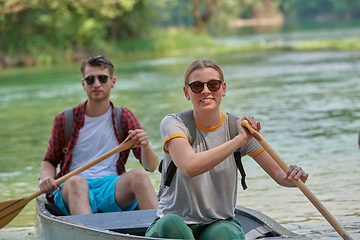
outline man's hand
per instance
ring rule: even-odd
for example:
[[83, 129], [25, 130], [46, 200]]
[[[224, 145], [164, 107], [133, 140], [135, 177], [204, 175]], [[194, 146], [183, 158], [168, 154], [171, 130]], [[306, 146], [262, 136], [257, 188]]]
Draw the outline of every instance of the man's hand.
[[41, 182], [39, 185], [40, 190], [44, 193], [50, 193], [57, 189], [58, 190], [60, 190], [60, 187], [55, 183], [55, 179], [51, 177], [45, 177]]
[[146, 132], [142, 129], [137, 129], [133, 130], [129, 130], [128, 135], [129, 133], [130, 138], [134, 140], [134, 147], [144, 147], [148, 146], [149, 142], [148, 136], [147, 136]]

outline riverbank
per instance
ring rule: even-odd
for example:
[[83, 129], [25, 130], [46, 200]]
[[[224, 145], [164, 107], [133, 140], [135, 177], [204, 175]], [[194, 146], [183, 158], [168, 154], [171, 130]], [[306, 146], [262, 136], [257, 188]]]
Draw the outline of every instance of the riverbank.
[[67, 51], [60, 50], [49, 52], [34, 49], [33, 53], [16, 53], [10, 56], [2, 53], [0, 59], [0, 68], [25, 67], [44, 65], [50, 65], [67, 62], [78, 62], [92, 54], [102, 54], [112, 58], [122, 59], [137, 58], [172, 57], [178, 57], [190, 55], [198, 55], [237, 52], [282, 50], [287, 51], [307, 51], [330, 50], [360, 50], [360, 37], [345, 38], [347, 37], [336, 39], [322, 39], [299, 42], [291, 45], [287, 44], [284, 39], [280, 39], [269, 41], [262, 39], [256, 43], [236, 45], [232, 45], [217, 42], [213, 37], [205, 33], [195, 35], [190, 29], [182, 28], [169, 28], [167, 29], [158, 29], [153, 31], [152, 35], [146, 38], [136, 39], [132, 39], [116, 42], [100, 42], [96, 50], [89, 51], [81, 48], [71, 49]]
[[27, 227], [25, 228], [5, 228], [1, 230], [0, 235], [0, 240], [31, 240], [35, 239], [35, 233], [34, 235], [35, 229], [34, 227]]

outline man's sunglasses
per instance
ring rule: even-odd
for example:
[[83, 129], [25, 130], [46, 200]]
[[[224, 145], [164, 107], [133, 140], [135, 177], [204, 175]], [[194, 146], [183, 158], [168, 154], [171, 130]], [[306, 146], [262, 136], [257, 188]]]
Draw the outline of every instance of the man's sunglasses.
[[83, 79], [84, 80], [85, 80], [88, 85], [90, 85], [94, 84], [96, 78], [98, 79], [100, 83], [106, 83], [109, 77], [110, 76], [104, 75], [100, 75], [98, 76], [89, 76]]
[[206, 84], [208, 89], [212, 92], [215, 92], [219, 90], [223, 82], [224, 81], [218, 80], [211, 80], [207, 82], [204, 82], [196, 81], [186, 85], [189, 86], [192, 91], [192, 92], [197, 94], [202, 92], [204, 88], [205, 83]]

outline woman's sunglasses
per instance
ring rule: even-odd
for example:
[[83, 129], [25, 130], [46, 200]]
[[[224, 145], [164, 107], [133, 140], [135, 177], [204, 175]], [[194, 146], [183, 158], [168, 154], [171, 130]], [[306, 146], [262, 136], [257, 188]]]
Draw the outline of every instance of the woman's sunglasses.
[[211, 80], [207, 82], [204, 82], [196, 81], [186, 85], [189, 86], [193, 93], [197, 93], [197, 94], [202, 92], [204, 88], [205, 83], [206, 84], [208, 89], [212, 92], [215, 92], [219, 90], [223, 82], [224, 81], [218, 80]]
[[104, 75], [100, 75], [98, 76], [89, 76], [83, 79], [84, 80], [85, 80], [88, 85], [90, 85], [94, 84], [96, 78], [98, 79], [100, 83], [106, 83], [109, 77], [110, 76]]

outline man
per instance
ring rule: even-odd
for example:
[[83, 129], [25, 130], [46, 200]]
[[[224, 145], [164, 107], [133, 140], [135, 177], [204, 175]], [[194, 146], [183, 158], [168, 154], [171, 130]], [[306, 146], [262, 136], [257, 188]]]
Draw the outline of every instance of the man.
[[[116, 117], [118, 113], [110, 100], [110, 93], [116, 82], [114, 75], [114, 66], [109, 60], [102, 56], [92, 56], [81, 64], [81, 71], [83, 78], [81, 82], [83, 87], [87, 94], [88, 98], [85, 102], [72, 108], [73, 120], [70, 137], [66, 141], [64, 132], [65, 126], [65, 113], [62, 112], [56, 116], [53, 125], [48, 147], [41, 166], [41, 182], [39, 186], [42, 191], [48, 195], [48, 200], [53, 202], [61, 211], [68, 215], [90, 214], [97, 212], [106, 212], [134, 210], [137, 206], [141, 209], [156, 209], [158, 202], [156, 193], [148, 177], [143, 169], [136, 169], [126, 172], [125, 166], [130, 150], [115, 154], [101, 162], [77, 175], [70, 178], [59, 186], [55, 185], [55, 178], [60, 177], [94, 159], [117, 146], [129, 135], [135, 142], [136, 147], [132, 149], [133, 153], [147, 171], [153, 172], [157, 168], [158, 162], [158, 157], [151, 147], [147, 136], [135, 115], [125, 107], [121, 107], [120, 116], [121, 129], [117, 128]], [[56, 176], [56, 168], [60, 163], [60, 171]]]

